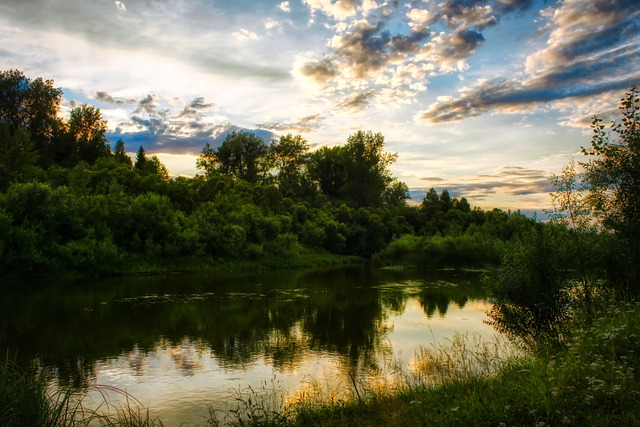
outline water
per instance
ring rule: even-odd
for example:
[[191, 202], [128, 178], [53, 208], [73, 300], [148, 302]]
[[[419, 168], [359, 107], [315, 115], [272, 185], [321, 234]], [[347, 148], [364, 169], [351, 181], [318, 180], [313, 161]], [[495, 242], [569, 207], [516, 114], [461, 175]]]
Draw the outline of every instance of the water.
[[[22, 285], [0, 296], [0, 349], [7, 349], [25, 364], [34, 359], [54, 372], [60, 382], [82, 387], [98, 384], [124, 389], [150, 408], [153, 416], [159, 416], [165, 426], [202, 424], [210, 406], [215, 409], [231, 409], [238, 395], [249, 390], [279, 390], [291, 398], [304, 393], [312, 383], [334, 390], [349, 388], [351, 375], [363, 378], [379, 375], [390, 361], [408, 372], [413, 369], [419, 347], [432, 347], [451, 340], [455, 333], [478, 334], [490, 341], [495, 331], [484, 323], [488, 306], [486, 290], [481, 286], [478, 273], [461, 271], [399, 272], [354, 267], [320, 272], [280, 271], [266, 274], [237, 276], [201, 275], [136, 277]], [[88, 399], [101, 397], [94, 390]]]

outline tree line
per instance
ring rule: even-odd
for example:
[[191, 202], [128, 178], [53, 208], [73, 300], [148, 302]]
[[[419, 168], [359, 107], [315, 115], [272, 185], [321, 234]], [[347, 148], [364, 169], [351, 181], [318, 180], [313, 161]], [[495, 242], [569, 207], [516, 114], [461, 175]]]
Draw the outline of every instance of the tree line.
[[[503, 241], [534, 222], [520, 214], [495, 210], [487, 212], [471, 206], [465, 198], [451, 197], [448, 191], [431, 189], [420, 206], [407, 205], [408, 187], [393, 177], [389, 169], [398, 155], [385, 151], [383, 134], [360, 130], [347, 138], [346, 144], [312, 150], [303, 136], [287, 134], [268, 144], [252, 132], [230, 132], [218, 147], [206, 143], [195, 165], [202, 172], [192, 177], [172, 177], [157, 156], [148, 156], [141, 146], [132, 160], [120, 139], [112, 147], [106, 137], [107, 125], [98, 108], [85, 104], [72, 109], [67, 120], [60, 117], [61, 90], [50, 80], [28, 78], [19, 70], [0, 71], [0, 268], [7, 273], [26, 274], [71, 271], [87, 273], [108, 273], [134, 271], [163, 264], [163, 260], [184, 260], [187, 269], [193, 260], [209, 265], [226, 260], [263, 260], [277, 265], [313, 252], [371, 257], [388, 262], [402, 262], [384, 249], [405, 234], [421, 239], [446, 236], [483, 248], [487, 240]], [[449, 253], [444, 260], [464, 262]], [[436, 247], [436, 252], [448, 253], [449, 249]], [[497, 257], [495, 250], [488, 258]]]

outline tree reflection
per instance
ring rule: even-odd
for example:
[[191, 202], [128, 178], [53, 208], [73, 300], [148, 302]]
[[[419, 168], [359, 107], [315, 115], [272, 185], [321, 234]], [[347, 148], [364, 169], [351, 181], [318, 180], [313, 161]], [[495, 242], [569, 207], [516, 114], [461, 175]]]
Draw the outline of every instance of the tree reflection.
[[469, 298], [484, 298], [484, 290], [460, 277], [448, 277], [446, 286], [438, 282], [444, 273], [439, 273], [437, 278], [415, 272], [412, 277], [396, 272], [372, 271], [364, 267], [307, 273], [294, 272], [238, 277], [185, 276], [181, 277], [128, 277], [89, 283], [84, 282], [53, 284], [4, 295], [0, 304], [0, 348], [18, 349], [18, 360], [27, 365], [37, 355], [42, 366], [54, 367], [61, 381], [76, 386], [86, 386], [94, 380], [96, 362], [123, 357], [133, 375], [144, 375], [147, 369], [146, 359], [153, 352], [162, 353], [172, 361], [172, 368], [189, 377], [199, 370], [201, 357], [213, 357], [222, 369], [244, 370], [263, 358], [279, 372], [294, 372], [315, 350], [340, 355], [347, 371], [376, 367], [378, 356], [385, 351], [386, 321], [391, 314], [403, 312], [408, 297], [417, 297], [427, 316], [445, 315], [451, 302], [463, 308]]

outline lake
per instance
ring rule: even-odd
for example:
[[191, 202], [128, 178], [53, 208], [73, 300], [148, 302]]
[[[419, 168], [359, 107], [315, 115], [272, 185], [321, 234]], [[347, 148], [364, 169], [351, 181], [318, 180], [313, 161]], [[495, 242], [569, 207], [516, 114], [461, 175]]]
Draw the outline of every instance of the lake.
[[95, 384], [111, 386], [127, 391], [150, 409], [152, 416], [158, 416], [166, 426], [203, 424], [209, 409], [231, 409], [238, 394], [254, 391], [278, 391], [289, 399], [304, 394], [314, 383], [333, 392], [351, 388], [351, 377], [365, 379], [383, 374], [390, 363], [408, 372], [414, 369], [419, 348], [437, 346], [452, 339], [455, 333], [476, 334], [490, 341], [496, 332], [484, 322], [489, 306], [486, 289], [481, 285], [479, 272], [440, 270], [427, 272], [382, 270], [358, 266], [324, 271], [285, 271], [240, 275], [189, 275], [126, 277], [23, 284], [0, 294], [0, 350], [5, 349], [23, 365], [35, 359], [40, 366], [46, 367], [59, 382], [87, 388]]

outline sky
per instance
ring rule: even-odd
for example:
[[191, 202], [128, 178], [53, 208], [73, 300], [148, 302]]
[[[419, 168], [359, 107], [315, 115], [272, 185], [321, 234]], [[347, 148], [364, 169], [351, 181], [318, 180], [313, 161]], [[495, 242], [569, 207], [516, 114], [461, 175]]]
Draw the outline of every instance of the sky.
[[0, 0], [0, 70], [19, 69], [28, 77], [51, 79], [64, 90], [63, 114], [84, 103], [98, 107], [108, 122], [108, 138], [113, 145], [122, 138], [128, 151], [135, 152], [141, 144], [148, 154], [157, 154], [173, 175], [195, 175], [195, 160], [207, 141], [217, 147], [231, 130], [251, 130], [268, 143], [284, 134], [302, 135], [313, 148], [342, 144], [359, 129], [384, 134], [386, 150], [399, 154], [391, 173], [409, 186], [418, 202], [429, 187], [466, 197], [474, 207], [535, 210], [549, 207], [550, 175], [559, 173], [571, 158], [583, 160], [580, 149], [590, 143], [592, 115], [619, 120], [617, 106], [625, 91], [640, 83], [640, 0], [288, 0]]

